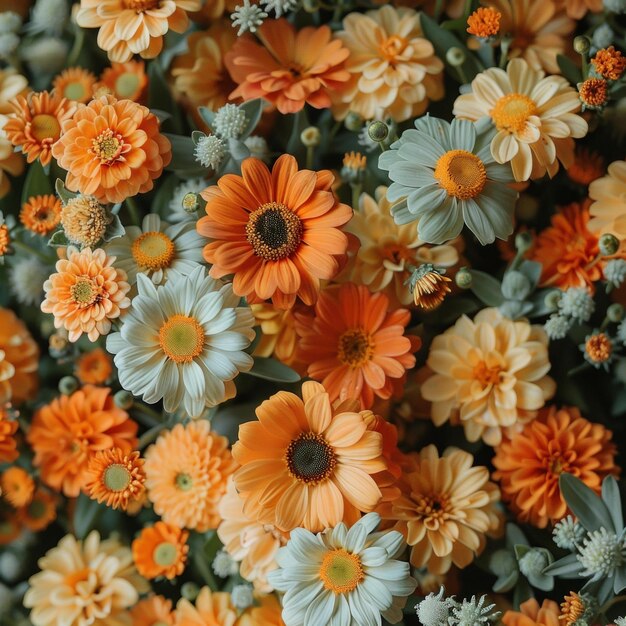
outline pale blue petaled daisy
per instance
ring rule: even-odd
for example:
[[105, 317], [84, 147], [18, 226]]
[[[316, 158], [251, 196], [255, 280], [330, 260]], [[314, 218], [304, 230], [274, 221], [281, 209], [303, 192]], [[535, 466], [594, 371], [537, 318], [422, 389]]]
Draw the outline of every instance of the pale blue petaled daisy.
[[392, 182], [387, 194], [388, 201], [406, 200], [393, 207], [395, 223], [406, 224], [418, 219], [418, 235], [421, 240], [434, 244], [440, 244], [459, 235], [465, 223], [483, 245], [494, 242], [495, 238], [506, 239], [513, 229], [513, 214], [517, 193], [506, 185], [514, 181], [510, 165], [496, 163], [491, 153], [490, 144], [495, 130], [486, 120], [475, 123], [466, 120], [454, 119], [451, 124], [441, 119], [426, 116], [415, 120], [415, 129], [406, 130], [398, 141], [379, 157], [379, 168], [388, 171]]
[[186, 277], [171, 269], [169, 282], [158, 288], [142, 273], [137, 276], [138, 295], [133, 298], [130, 310], [125, 316], [120, 331], [107, 336], [107, 350], [114, 355], [121, 386], [151, 405], [163, 399], [165, 411], [174, 412], [181, 404], [190, 417], [199, 417], [206, 407], [214, 406], [235, 395], [234, 378], [242, 371], [248, 371], [253, 363], [252, 357], [244, 352], [254, 337], [254, 318], [249, 307], [239, 307], [239, 297], [233, 294], [232, 285], [207, 277], [204, 266], [199, 265]]
[[409, 563], [397, 560], [407, 546], [403, 537], [398, 531], [375, 532], [381, 519], [377, 513], [368, 513], [349, 529], [342, 523], [317, 535], [298, 527], [292, 531], [289, 542], [276, 553], [278, 568], [267, 576], [275, 589], [284, 592], [282, 616], [286, 626], [381, 626], [381, 616], [394, 625], [402, 619], [402, 609], [417, 583], [410, 575]]

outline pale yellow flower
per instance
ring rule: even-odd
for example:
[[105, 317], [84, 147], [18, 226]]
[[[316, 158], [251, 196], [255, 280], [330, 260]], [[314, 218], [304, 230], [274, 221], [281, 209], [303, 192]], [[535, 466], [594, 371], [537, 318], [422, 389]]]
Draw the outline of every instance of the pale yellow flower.
[[[9, 176], [19, 176], [24, 171], [24, 163], [23, 156], [19, 153], [15, 152], [12, 144], [7, 137], [3, 127], [9, 118], [5, 114], [0, 114], [0, 198], [4, 197], [9, 191], [11, 186], [11, 182]], [[1, 95], [0, 93], [0, 107], [1, 105]]]
[[621, 239], [626, 239], [626, 161], [615, 161], [609, 165], [607, 175], [592, 182], [589, 188], [589, 196], [594, 201], [590, 208], [591, 219], [588, 224], [589, 231], [599, 234], [610, 233]]
[[20, 74], [13, 68], [7, 68], [0, 71], [0, 114], [8, 114], [13, 112], [13, 108], [11, 102], [16, 96], [20, 95], [24, 96], [30, 90], [27, 78]]

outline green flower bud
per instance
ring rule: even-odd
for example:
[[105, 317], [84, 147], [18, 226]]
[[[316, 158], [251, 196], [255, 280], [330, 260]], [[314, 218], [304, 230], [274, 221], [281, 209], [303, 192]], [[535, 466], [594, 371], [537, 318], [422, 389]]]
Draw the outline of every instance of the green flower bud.
[[573, 44], [574, 50], [579, 54], [583, 55], [588, 53], [591, 45], [590, 39], [585, 36], [582, 35], [575, 37]]
[[624, 311], [624, 306], [618, 303], [612, 303], [607, 309], [606, 314], [608, 319], [612, 322], [620, 322], [624, 317], [625, 309]]
[[515, 240], [515, 244], [517, 251], [521, 254], [523, 254], [529, 250], [532, 245], [532, 236], [527, 232], [521, 232], [516, 235]]
[[472, 283], [472, 276], [470, 272], [467, 268], [462, 268], [455, 274], [455, 282], [457, 286], [463, 289], [467, 289], [471, 287]]
[[461, 65], [465, 62], [466, 58], [465, 52], [461, 48], [457, 47], [451, 47], [446, 54], [446, 60], [448, 64], [454, 67], [457, 67]]
[[502, 294], [509, 300], [516, 300], [520, 301], [525, 299], [530, 293], [532, 289], [532, 286], [529, 279], [525, 275], [518, 271], [508, 271], [504, 276], [501, 287]]
[[609, 233], [601, 235], [599, 242], [599, 249], [600, 253], [604, 256], [609, 256], [613, 255], [618, 251], [620, 244], [619, 240], [613, 235]]
[[199, 202], [198, 195], [193, 192], [187, 192], [183, 198], [182, 203], [183, 209], [188, 213], [193, 213], [197, 210], [199, 206]]
[[379, 120], [372, 122], [368, 127], [368, 134], [371, 140], [375, 142], [382, 142], [388, 137], [389, 133], [389, 127], [383, 122]]
[[61, 394], [65, 395], [69, 395], [78, 389], [79, 384], [76, 378], [72, 376], [65, 376], [59, 381], [58, 388]]
[[125, 390], [119, 390], [114, 396], [114, 402], [117, 407], [124, 410], [128, 410], [132, 407], [134, 400], [134, 396], [129, 392]]
[[303, 0], [303, 7], [306, 12], [310, 13], [314, 13], [320, 9], [320, 4], [319, 0]]
[[562, 296], [560, 290], [553, 290], [548, 292], [544, 298], [544, 302], [547, 308], [551, 311], [556, 311]]
[[314, 126], [309, 126], [302, 131], [300, 137], [302, 144], [306, 147], [315, 147], [319, 146], [321, 139], [321, 134], [318, 128]]
[[363, 125], [363, 119], [357, 112], [349, 111], [345, 119], [344, 124], [345, 128], [352, 132], [356, 132], [360, 131]]
[[189, 581], [184, 583], [181, 587], [181, 595], [186, 599], [191, 602], [195, 601], [199, 594], [200, 590], [199, 586], [193, 582]]

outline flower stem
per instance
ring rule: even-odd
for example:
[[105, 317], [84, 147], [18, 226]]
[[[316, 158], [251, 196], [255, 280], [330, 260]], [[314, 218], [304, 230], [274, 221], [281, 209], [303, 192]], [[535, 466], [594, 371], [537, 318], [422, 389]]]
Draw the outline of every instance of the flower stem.
[[306, 168], [310, 170], [314, 169], [313, 168], [315, 151], [315, 147], [313, 146], [307, 146], [306, 159]]
[[131, 197], [126, 199], [125, 202], [129, 212], [132, 222], [137, 226], [141, 226], [141, 220], [139, 207], [135, 199]]
[[362, 183], [351, 183], [352, 193], [352, 207], [354, 211], [359, 211], [359, 201], [362, 188]]
[[151, 428], [147, 431], [139, 438], [138, 445], [138, 449], [142, 450], [150, 444], [157, 438], [159, 434], [165, 427], [165, 423], [161, 423]]
[[53, 259], [46, 255], [42, 252], [36, 249], [31, 247], [24, 243], [16, 239], [11, 241], [11, 245], [20, 249], [32, 255], [36, 256], [47, 264], [53, 262]]

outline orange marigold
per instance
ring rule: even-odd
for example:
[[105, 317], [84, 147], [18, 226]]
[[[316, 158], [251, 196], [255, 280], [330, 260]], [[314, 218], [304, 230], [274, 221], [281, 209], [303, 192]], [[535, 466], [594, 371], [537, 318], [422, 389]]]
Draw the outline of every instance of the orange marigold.
[[32, 477], [27, 471], [20, 467], [16, 466], [12, 466], [3, 472], [0, 478], [0, 485], [2, 496], [15, 508], [17, 508], [28, 505], [32, 499], [35, 489], [35, 483]]
[[130, 300], [126, 295], [130, 289], [125, 272], [112, 266], [116, 257], [108, 257], [102, 249], [93, 250], [86, 248], [80, 251], [72, 246], [67, 248], [67, 259], [61, 259], [56, 264], [57, 273], [53, 273], [44, 284], [45, 298], [41, 305], [41, 311], [54, 314], [54, 323], [56, 328], [64, 328], [68, 331], [70, 342], [76, 342], [84, 332], [92, 342], [101, 335], [105, 335], [110, 331], [112, 319], [118, 318], [124, 310], [130, 306]]
[[297, 296], [308, 306], [316, 301], [320, 288], [320, 280], [331, 280], [338, 272], [348, 245], [348, 238], [340, 229], [353, 216], [350, 207], [338, 202], [331, 189], [334, 177], [330, 171], [299, 170], [294, 156], [284, 154], [277, 160], [271, 172], [261, 160], [249, 157], [242, 164], [242, 176], [228, 174], [221, 177], [216, 184], [200, 193], [207, 202], [205, 209], [207, 215], [198, 220], [197, 231], [212, 240], [203, 249], [204, 259], [212, 265], [210, 275], [216, 279], [233, 273], [233, 291], [255, 302], [272, 298], [273, 304], [282, 309], [293, 307]]
[[568, 177], [573, 181], [579, 184], [587, 186], [592, 182], [604, 175], [606, 168], [601, 154], [592, 151], [585, 147], [577, 146], [574, 161], [567, 170]]
[[31, 92], [26, 97], [18, 95], [12, 104], [14, 112], [4, 126], [5, 133], [13, 145], [20, 148], [27, 158], [27, 162], [32, 163], [38, 158], [43, 166], [49, 164], [53, 155], [52, 149], [61, 137], [63, 123], [72, 119], [76, 109], [76, 104], [68, 100], [58, 93], [44, 91], [39, 93]]
[[104, 88], [120, 100], [127, 99], [137, 102], [141, 102], [145, 96], [148, 84], [148, 77], [145, 71], [145, 63], [142, 61], [131, 60], [124, 63], [112, 63], [110, 67], [103, 70], [99, 80], [94, 86], [94, 92]]
[[580, 99], [583, 104], [583, 108], [598, 109], [603, 107], [608, 101], [609, 97], [608, 86], [608, 82], [601, 78], [588, 78], [578, 86]]
[[41, 469], [42, 480], [49, 486], [69, 497], [77, 497], [84, 483], [89, 459], [96, 451], [118, 447], [127, 455], [137, 446], [137, 425], [125, 411], [115, 406], [109, 388], [88, 385], [68, 396], [63, 394], [35, 412], [27, 438], [35, 453], [34, 464]]
[[119, 448], [114, 448], [107, 450], [100, 450], [93, 454], [89, 460], [85, 475], [84, 489], [90, 497], [115, 509], [120, 508], [125, 510], [130, 501], [140, 499], [144, 491], [145, 474], [139, 452], [125, 452]]
[[38, 488], [34, 494], [29, 504], [18, 509], [16, 516], [18, 522], [24, 527], [34, 532], [40, 532], [49, 526], [56, 518], [56, 512], [57, 498], [52, 494], [46, 490]]
[[505, 626], [559, 626], [559, 607], [557, 603], [551, 600], [544, 600], [540, 608], [536, 599], [532, 598], [520, 604], [520, 612], [510, 610], [505, 612], [502, 621]]
[[17, 420], [11, 418], [8, 411], [5, 407], [0, 406], [0, 463], [9, 463], [17, 459], [19, 455], [17, 448], [17, 443], [15, 436], [18, 429], [18, 424]]
[[132, 620], [132, 626], [173, 626], [174, 622], [174, 616], [172, 612], [172, 602], [160, 595], [153, 595], [138, 602], [130, 611], [130, 616]]
[[466, 29], [468, 33], [477, 37], [486, 38], [496, 35], [500, 29], [500, 25], [501, 13], [493, 7], [480, 7], [470, 15], [467, 20], [468, 28]]
[[[6, 255], [9, 250], [11, 242], [11, 238], [10, 234], [9, 229], [6, 223], [2, 223], [4, 224], [0, 224], [0, 257]], [[2, 193], [0, 191], [0, 197], [2, 197]]]
[[62, 207], [61, 201], [54, 195], [48, 194], [31, 197], [24, 203], [20, 212], [20, 222], [29, 230], [40, 235], [46, 235], [56, 228], [56, 226], [60, 223]]
[[65, 69], [61, 74], [56, 76], [53, 82], [53, 86], [57, 93], [71, 101], [86, 103], [92, 99], [96, 78], [93, 73], [80, 67], [73, 67]]
[[282, 114], [295, 113], [304, 108], [305, 102], [318, 109], [331, 107], [331, 94], [336, 94], [344, 88], [350, 76], [343, 65], [350, 53], [340, 40], [334, 39], [328, 26], [302, 28], [298, 30], [284, 18], [264, 21], [256, 33], [263, 45], [259, 45], [250, 34], [240, 37], [225, 57], [225, 62], [232, 77], [239, 86], [231, 93], [231, 98], [241, 97], [245, 100], [263, 98], [274, 104]]
[[596, 72], [604, 78], [608, 80], [618, 80], [622, 75], [626, 69], [626, 59], [621, 52], [616, 50], [612, 45], [608, 48], [599, 50], [591, 61]]
[[143, 528], [138, 538], [133, 541], [132, 546], [133, 559], [136, 567], [140, 574], [148, 579], [152, 579], [163, 576], [168, 579], [172, 579], [182, 574], [184, 570], [189, 549], [187, 544], [188, 532], [168, 523], [158, 521], [152, 526]]
[[159, 131], [159, 119], [145, 107], [130, 100], [116, 100], [112, 95], [105, 95], [79, 107], [74, 116], [63, 123], [61, 139], [52, 147], [52, 153], [58, 161], [59, 165], [68, 171], [65, 184], [69, 190], [92, 196], [102, 201], [117, 203], [137, 194], [149, 191], [153, 188], [154, 182], [171, 160], [171, 144]]
[[600, 493], [602, 479], [609, 474], [616, 475], [621, 471], [615, 465], [616, 446], [611, 440], [613, 434], [602, 425], [592, 423], [582, 417], [577, 408], [567, 407], [560, 409], [553, 406], [541, 410], [538, 417], [526, 425], [522, 431], [505, 440], [497, 447], [493, 463], [496, 468], [492, 478], [499, 481], [503, 499], [520, 521], [542, 528], [563, 518], [569, 512], [559, 489], [559, 476], [565, 472], [579, 477], [585, 484]]
[[89, 352], [82, 354], [77, 360], [75, 364], [75, 375], [82, 384], [86, 384], [103, 385], [110, 378], [113, 372], [112, 360], [109, 354], [101, 348], [97, 348]]

